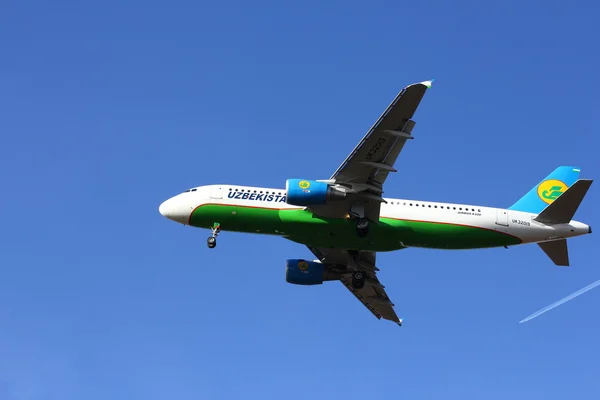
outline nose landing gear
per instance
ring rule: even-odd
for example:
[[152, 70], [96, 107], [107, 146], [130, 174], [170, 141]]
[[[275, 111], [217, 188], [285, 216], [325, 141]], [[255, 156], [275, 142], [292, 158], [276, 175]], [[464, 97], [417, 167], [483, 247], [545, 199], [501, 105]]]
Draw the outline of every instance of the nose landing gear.
[[216, 221], [211, 228], [210, 227], [212, 233], [210, 237], [207, 240], [207, 244], [208, 248], [215, 248], [217, 243], [216, 240], [217, 237], [220, 232], [220, 224]]
[[208, 248], [214, 248], [216, 245], [216, 238], [212, 236], [207, 239], [207, 244]]

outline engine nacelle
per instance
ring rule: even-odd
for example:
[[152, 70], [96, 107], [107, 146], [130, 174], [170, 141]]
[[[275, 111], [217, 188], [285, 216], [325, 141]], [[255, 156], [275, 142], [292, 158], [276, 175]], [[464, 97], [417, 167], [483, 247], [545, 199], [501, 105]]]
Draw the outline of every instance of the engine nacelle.
[[288, 179], [286, 182], [286, 203], [299, 206], [324, 205], [331, 201], [337, 201], [345, 199], [346, 193], [332, 187], [326, 183], [312, 180]]
[[286, 262], [286, 281], [289, 283], [301, 285], [311, 285], [322, 284], [325, 279], [325, 267], [322, 263], [295, 259], [288, 259]]

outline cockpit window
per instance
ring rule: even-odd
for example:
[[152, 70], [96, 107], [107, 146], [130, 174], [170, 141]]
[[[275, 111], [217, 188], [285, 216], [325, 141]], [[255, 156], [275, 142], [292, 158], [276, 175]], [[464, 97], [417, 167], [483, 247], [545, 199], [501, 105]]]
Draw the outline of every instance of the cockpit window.
[[197, 191], [197, 189], [195, 188], [191, 190], [192, 192]]

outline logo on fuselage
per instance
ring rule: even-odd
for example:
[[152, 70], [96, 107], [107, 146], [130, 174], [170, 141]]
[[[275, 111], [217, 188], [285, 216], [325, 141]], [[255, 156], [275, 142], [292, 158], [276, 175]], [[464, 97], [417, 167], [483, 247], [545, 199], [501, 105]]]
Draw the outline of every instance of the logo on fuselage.
[[274, 195], [272, 191], [271, 194], [264, 193], [251, 193], [248, 191], [243, 192], [241, 191], [229, 191], [227, 198], [242, 200], [258, 201], [269, 202], [279, 202], [286, 203], [286, 194], [275, 194]]
[[302, 271], [306, 271], [309, 267], [308, 263], [305, 261], [299, 261], [298, 264], [298, 268]]
[[568, 189], [567, 185], [561, 181], [552, 179], [543, 182], [538, 186], [537, 193], [541, 200], [548, 204], [552, 203], [555, 200], [563, 193]]

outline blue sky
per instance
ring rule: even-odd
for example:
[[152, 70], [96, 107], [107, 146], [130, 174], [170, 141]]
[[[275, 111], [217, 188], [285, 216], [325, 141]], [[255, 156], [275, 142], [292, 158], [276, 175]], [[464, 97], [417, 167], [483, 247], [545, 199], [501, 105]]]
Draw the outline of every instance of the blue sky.
[[[215, 250], [205, 248], [206, 231], [180, 226], [162, 217], [156, 208], [163, 200], [189, 187], [220, 182], [283, 188], [286, 178], [327, 179], [401, 88], [413, 82], [436, 78], [416, 115], [415, 140], [406, 145], [385, 190], [388, 196], [508, 207], [557, 165], [581, 166], [583, 178], [599, 178], [598, 103], [600, 56], [597, 50], [599, 7], [593, 2], [346, 2], [236, 2], [150, 1], [54, 2], [9, 0], [0, 5], [0, 180], [3, 188], [0, 239], [0, 399], [236, 399], [393, 398], [496, 399], [597, 397], [600, 393], [598, 355], [600, 288], [525, 324], [517, 324], [523, 317], [600, 278], [595, 234], [569, 241], [572, 268], [556, 268], [536, 246], [455, 252], [412, 249], [378, 256], [380, 275], [406, 324], [402, 328], [374, 318], [338, 283], [302, 288], [284, 282], [285, 259], [310, 256], [304, 247], [279, 238], [223, 233]], [[577, 214], [577, 219], [598, 225], [600, 190], [593, 185]]]

